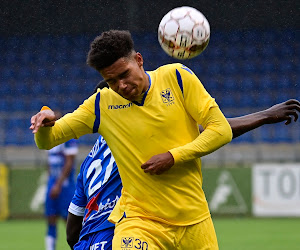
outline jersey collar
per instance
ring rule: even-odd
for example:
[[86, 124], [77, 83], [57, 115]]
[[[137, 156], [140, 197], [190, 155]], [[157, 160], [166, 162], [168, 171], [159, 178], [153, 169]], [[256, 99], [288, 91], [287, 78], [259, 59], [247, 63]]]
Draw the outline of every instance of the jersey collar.
[[133, 103], [139, 106], [143, 106], [149, 90], [151, 86], [151, 79], [150, 75], [146, 72], [145, 72], [147, 75], [149, 80], [149, 84], [148, 88], [144, 94], [142, 99], [140, 103], [136, 101], [132, 101]]

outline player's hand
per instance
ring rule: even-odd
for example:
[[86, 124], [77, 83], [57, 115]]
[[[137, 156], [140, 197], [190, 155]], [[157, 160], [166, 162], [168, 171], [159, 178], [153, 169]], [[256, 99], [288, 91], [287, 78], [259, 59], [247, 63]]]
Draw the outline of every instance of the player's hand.
[[61, 186], [56, 184], [51, 188], [50, 193], [50, 198], [52, 199], [56, 199], [59, 195], [61, 191]]
[[55, 122], [56, 118], [56, 117], [53, 111], [51, 110], [42, 110], [35, 115], [31, 117], [31, 124], [30, 128], [32, 131], [32, 133], [37, 133], [40, 127], [46, 127], [53, 126]]
[[159, 175], [168, 170], [174, 165], [174, 159], [171, 153], [169, 152], [161, 154], [151, 157], [146, 163], [142, 164], [141, 168], [145, 170], [144, 171], [145, 173], [149, 173], [152, 175], [157, 174], [155, 175]]
[[290, 124], [293, 119], [295, 123], [296, 122], [298, 118], [298, 114], [300, 111], [300, 104], [299, 100], [291, 99], [287, 101], [282, 103], [277, 104], [264, 111], [266, 116], [267, 116], [267, 123], [272, 124], [272, 123], [276, 123], [284, 121], [286, 121], [285, 123], [286, 125]]

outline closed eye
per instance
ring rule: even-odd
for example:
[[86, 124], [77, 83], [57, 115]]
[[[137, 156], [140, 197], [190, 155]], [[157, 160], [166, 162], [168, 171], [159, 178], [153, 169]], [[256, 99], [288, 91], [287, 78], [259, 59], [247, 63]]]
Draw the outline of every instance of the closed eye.
[[120, 79], [124, 78], [128, 76], [130, 71], [128, 70], [126, 70], [126, 71], [120, 74], [119, 77]]

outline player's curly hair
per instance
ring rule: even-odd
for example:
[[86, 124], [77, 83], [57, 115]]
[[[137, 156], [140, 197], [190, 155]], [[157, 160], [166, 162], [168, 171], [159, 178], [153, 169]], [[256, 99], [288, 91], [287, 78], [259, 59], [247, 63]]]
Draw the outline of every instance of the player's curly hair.
[[87, 64], [92, 67], [99, 71], [102, 69], [111, 65], [120, 58], [129, 56], [134, 50], [134, 43], [131, 36], [130, 32], [125, 30], [111, 30], [109, 31], [104, 31], [101, 35], [96, 37], [92, 43], [91, 43], [87, 58]]

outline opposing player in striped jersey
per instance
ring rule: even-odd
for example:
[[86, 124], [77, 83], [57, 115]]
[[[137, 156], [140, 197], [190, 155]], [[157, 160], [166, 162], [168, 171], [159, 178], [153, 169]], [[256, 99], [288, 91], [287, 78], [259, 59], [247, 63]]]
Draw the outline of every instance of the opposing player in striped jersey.
[[[76, 189], [75, 193], [69, 208], [69, 213], [67, 225], [67, 238], [69, 245], [75, 249], [111, 249], [111, 245], [114, 231], [114, 224], [110, 223], [107, 219], [121, 195], [122, 184], [114, 158], [111, 152], [103, 138], [100, 135], [91, 151], [82, 164], [77, 180]], [[79, 243], [75, 244], [79, 239]]]
[[[110, 250], [112, 247], [111, 243], [114, 232], [114, 224], [106, 221], [121, 194], [122, 187], [116, 164], [110, 150], [102, 136], [99, 136], [94, 146], [82, 164], [79, 176], [77, 182], [77, 188], [73, 199], [70, 205], [67, 226], [67, 239], [69, 244], [72, 249], [93, 249]], [[276, 123], [284, 121], [288, 124], [292, 122], [292, 119], [297, 120], [298, 116], [297, 111], [300, 111], [300, 103], [295, 100], [289, 100], [285, 102], [275, 105], [268, 109], [259, 112], [236, 118], [229, 118], [227, 119], [232, 129], [233, 139], [249, 131], [266, 124]], [[102, 80], [96, 87], [101, 89], [109, 86]]]
[[[67, 219], [68, 211], [68, 207], [74, 193], [75, 189], [75, 158], [78, 152], [78, 146], [76, 140], [72, 139], [49, 150], [48, 155], [48, 170], [49, 174], [46, 197], [45, 208], [45, 214], [47, 218], [47, 232], [45, 240], [46, 250], [55, 250], [57, 235], [57, 221], [59, 217], [63, 218], [65, 220]], [[56, 111], [55, 114], [58, 119], [61, 115], [60, 112]]]

